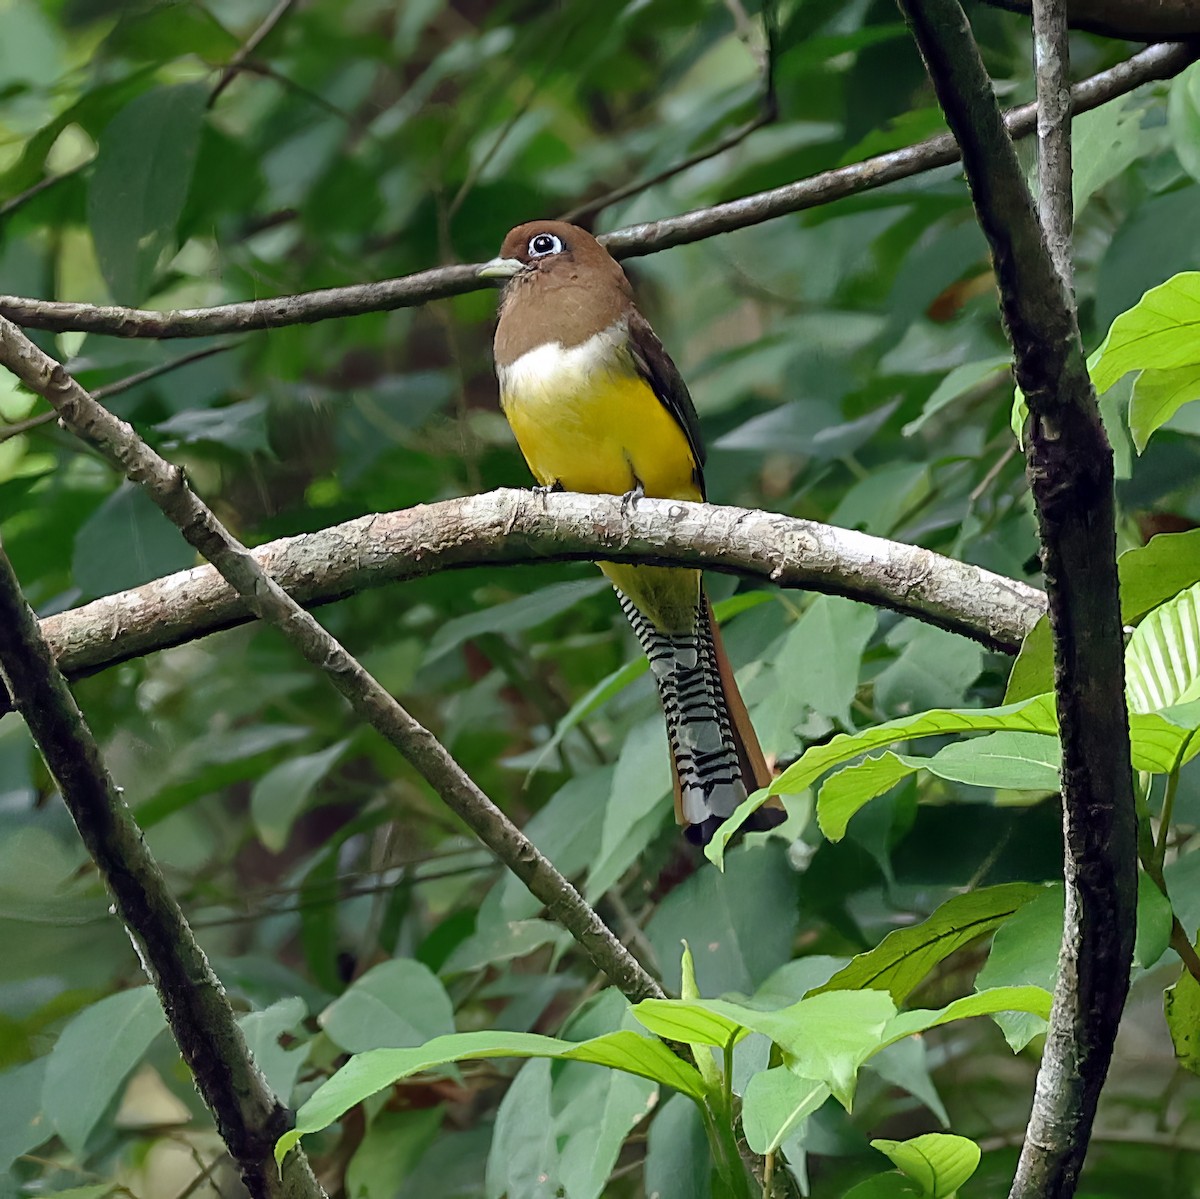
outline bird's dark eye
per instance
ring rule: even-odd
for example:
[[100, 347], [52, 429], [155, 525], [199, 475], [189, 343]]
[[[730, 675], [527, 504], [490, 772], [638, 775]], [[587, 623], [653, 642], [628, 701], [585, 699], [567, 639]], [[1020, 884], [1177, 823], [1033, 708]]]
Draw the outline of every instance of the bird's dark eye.
[[530, 240], [528, 250], [530, 257], [536, 258], [558, 253], [562, 251], [563, 247], [561, 240], [555, 235], [547, 233], [541, 233], [536, 235]]

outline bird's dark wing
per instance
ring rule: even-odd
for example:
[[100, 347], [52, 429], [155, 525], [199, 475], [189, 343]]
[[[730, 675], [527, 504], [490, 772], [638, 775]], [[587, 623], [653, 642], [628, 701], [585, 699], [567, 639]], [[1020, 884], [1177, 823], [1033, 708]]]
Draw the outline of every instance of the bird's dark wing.
[[706, 457], [698, 417], [686, 385], [679, 372], [646, 319], [635, 308], [629, 320], [629, 344], [638, 371], [646, 379], [657, 397], [685, 432], [696, 464], [697, 482], [703, 494], [702, 468]]

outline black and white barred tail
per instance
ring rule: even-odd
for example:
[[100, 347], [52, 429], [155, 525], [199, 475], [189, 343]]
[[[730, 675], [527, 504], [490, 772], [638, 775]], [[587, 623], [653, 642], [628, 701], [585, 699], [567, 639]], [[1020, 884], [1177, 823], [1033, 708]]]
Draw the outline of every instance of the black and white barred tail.
[[[749, 793], [769, 783], [770, 775], [721, 648], [707, 599], [702, 590], [690, 631], [669, 634], [659, 630], [625, 593], [616, 588], [619, 601], [650, 664], [662, 701], [675, 777], [677, 812], [689, 840], [701, 845], [708, 843], [718, 826], [743, 802]], [[786, 817], [780, 808], [763, 806], [743, 826], [751, 830], [773, 828]]]

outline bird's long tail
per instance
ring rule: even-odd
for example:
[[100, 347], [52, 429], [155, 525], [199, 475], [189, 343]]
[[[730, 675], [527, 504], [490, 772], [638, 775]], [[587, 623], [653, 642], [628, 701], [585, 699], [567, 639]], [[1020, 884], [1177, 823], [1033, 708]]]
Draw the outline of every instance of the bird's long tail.
[[[769, 783], [771, 776], [726, 657], [707, 597], [701, 592], [691, 629], [684, 633], [662, 633], [625, 593], [617, 588], [618, 599], [651, 665], [664, 710], [674, 773], [676, 813], [688, 839], [701, 846], [709, 842], [717, 828], [751, 792]], [[748, 830], [766, 830], [782, 822], [786, 815], [776, 800], [756, 811], [743, 827]]]

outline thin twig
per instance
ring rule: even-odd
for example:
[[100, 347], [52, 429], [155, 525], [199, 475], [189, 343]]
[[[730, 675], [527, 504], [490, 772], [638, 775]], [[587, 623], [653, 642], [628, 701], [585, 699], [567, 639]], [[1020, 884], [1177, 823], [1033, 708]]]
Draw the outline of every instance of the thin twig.
[[[121, 393], [143, 383], [215, 355], [227, 352], [235, 347], [238, 342], [226, 342], [182, 355], [169, 361], [146, 368], [134, 374], [99, 388], [91, 393], [94, 399], [102, 400]], [[59, 414], [51, 410], [0, 428], [0, 443], [18, 435], [56, 420]]]
[[[27, 327], [57, 331], [87, 331], [122, 337], [176, 338], [266, 329], [409, 307], [483, 288], [476, 265], [453, 265], [381, 282], [302, 293], [271, 299], [168, 312], [39, 300], [0, 295], [0, 315]], [[958, 161], [959, 152], [953, 136], [946, 133], [917, 144], [767, 191], [659, 221], [628, 227], [602, 237], [605, 246], [619, 259], [651, 254], [678, 245], [695, 242], [868, 191]], [[1147, 82], [1176, 75], [1200, 55], [1200, 45], [1164, 44], [1152, 47], [1072, 88], [1073, 113], [1088, 111]], [[1013, 109], [1005, 118], [1013, 137], [1024, 137], [1036, 127], [1036, 104]]]
[[[388, 513], [369, 515], [315, 532], [264, 544], [251, 551], [255, 562], [299, 603], [316, 607], [368, 588], [457, 567], [584, 559], [693, 565], [754, 576], [778, 585], [843, 595], [914, 616], [1012, 654], [1045, 611], [1045, 595], [1034, 587], [914, 546], [782, 515], [737, 508], [650, 499], [623, 506], [618, 497], [562, 493], [541, 497], [527, 491], [505, 490]], [[202, 565], [45, 619], [44, 630], [67, 677], [76, 677], [249, 621], [250, 609], [212, 567]]]
[[181, 1052], [252, 1197], [323, 1196], [302, 1154], [288, 1157], [281, 1180], [272, 1157], [273, 1144], [291, 1124], [289, 1114], [274, 1096], [250, 1055], [227, 998], [161, 874], [103, 762], [98, 748], [41, 634], [36, 617], [25, 602], [7, 556], [0, 547], [0, 671], [51, 772], [88, 851], [99, 870], [156, 989]]
[[[949, 124], [958, 140], [979, 221], [992, 249], [1005, 324], [1013, 346], [1015, 374], [1030, 406], [1028, 473], [1037, 511], [1055, 655], [1055, 687], [1063, 754], [1062, 777], [1066, 902], [1055, 997], [1027, 1135], [1010, 1195], [1012, 1199], [1065, 1199], [1074, 1192], [1128, 989], [1136, 910], [1137, 836], [1123, 672], [1123, 641], [1117, 589], [1112, 458], [1083, 356], [1074, 304], [1051, 255], [975, 41], [958, 0], [900, 0]], [[1046, 25], [1063, 22], [1062, 0], [1046, 0]]]
[[158, 455], [131, 428], [97, 403], [61, 366], [25, 337], [12, 323], [0, 317], [0, 362], [53, 405], [66, 427], [95, 448], [104, 459], [140, 486], [197, 550], [215, 566], [256, 615], [282, 632], [311, 664], [321, 668], [359, 716], [378, 730], [415, 768], [443, 800], [548, 909], [550, 915], [572, 934], [595, 964], [631, 999], [662, 995], [661, 989], [598, 917], [578, 892], [472, 781], [433, 734], [413, 718], [310, 614], [291, 599], [189, 488], [181, 470]]
[[292, 7], [296, 0], [278, 0], [275, 5], [262, 22], [240, 47], [230, 60], [209, 97], [208, 106], [212, 107], [222, 93], [234, 79], [249, 58], [272, 31]]
[[779, 110], [775, 78], [777, 54], [778, 21], [774, 0], [764, 4], [762, 13], [766, 45], [760, 55], [755, 53], [749, 19], [738, 0], [726, 0], [739, 36], [757, 59], [762, 79], [756, 115], [708, 147], [698, 151], [649, 177], [632, 181], [575, 207], [563, 214], [562, 219], [572, 221], [589, 218], [614, 204], [657, 186], [694, 167], [737, 147], [753, 133], [776, 121]]
[[93, 163], [94, 159], [89, 159], [59, 173], [45, 177], [9, 199], [0, 205], [0, 221], [9, 216], [25, 204], [44, 192], [79, 173]]

